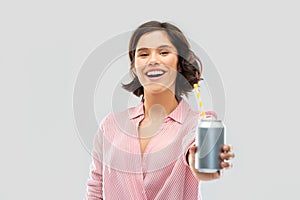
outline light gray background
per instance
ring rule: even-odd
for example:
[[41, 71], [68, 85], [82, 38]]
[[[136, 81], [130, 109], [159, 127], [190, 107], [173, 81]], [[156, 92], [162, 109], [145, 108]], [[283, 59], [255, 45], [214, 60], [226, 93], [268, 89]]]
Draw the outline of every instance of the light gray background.
[[300, 41], [299, 20], [300, 16], [297, 1], [264, 1], [260, 0], [244, 1], [233, 0], [223, 1], [109, 1], [105, 2], [97, 1], [17, 1], [0, 1], [0, 83], [1, 93], [0, 116], [1, 121], [0, 132], [0, 199], [83, 199], [89, 166], [91, 159], [89, 154], [83, 146], [75, 130], [72, 107], [72, 94], [77, 75], [83, 62], [96, 47], [113, 36], [135, 28], [141, 23], [153, 19], [172, 22], [180, 27], [188, 37], [201, 44], [217, 67], [223, 79], [226, 95], [226, 123], [228, 130], [228, 142], [233, 144], [237, 157], [234, 161], [234, 168], [226, 172], [221, 180], [203, 183], [202, 188], [204, 200], [229, 199], [272, 199], [276, 200], [290, 198], [299, 199], [297, 183], [299, 176], [298, 146], [299, 142], [298, 131], [299, 96], [296, 88], [299, 83], [299, 49]]

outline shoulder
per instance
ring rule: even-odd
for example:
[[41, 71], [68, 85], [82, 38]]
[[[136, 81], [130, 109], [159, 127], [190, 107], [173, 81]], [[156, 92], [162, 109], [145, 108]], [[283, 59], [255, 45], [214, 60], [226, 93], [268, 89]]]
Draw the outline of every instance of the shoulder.
[[133, 107], [130, 107], [121, 111], [112, 111], [107, 114], [100, 122], [99, 125], [103, 127], [109, 127], [113, 126], [117, 124], [120, 124], [120, 122], [124, 122], [128, 121], [136, 115], [137, 115], [137, 110], [139, 109], [140, 105], [140, 104], [137, 105]]

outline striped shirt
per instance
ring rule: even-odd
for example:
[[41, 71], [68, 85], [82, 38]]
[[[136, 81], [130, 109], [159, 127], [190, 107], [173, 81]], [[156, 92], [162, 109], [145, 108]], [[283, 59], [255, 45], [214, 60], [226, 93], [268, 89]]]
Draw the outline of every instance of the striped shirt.
[[183, 98], [178, 105], [164, 120], [163, 124], [151, 139], [146, 148], [143, 154], [141, 153], [138, 129], [139, 124], [144, 117], [143, 102], [140, 102], [136, 107], [130, 108], [122, 112], [108, 114], [102, 121], [94, 140], [93, 158], [90, 168], [89, 179], [87, 183], [87, 188], [86, 199], [91, 200], [97, 200], [101, 199], [114, 200], [122, 199], [127, 200], [192, 200], [201, 199], [201, 194], [199, 191], [200, 184], [192, 174], [190, 169], [186, 161], [186, 153], [194, 141], [195, 135], [195, 129], [197, 125], [200, 113], [191, 109], [188, 103]]

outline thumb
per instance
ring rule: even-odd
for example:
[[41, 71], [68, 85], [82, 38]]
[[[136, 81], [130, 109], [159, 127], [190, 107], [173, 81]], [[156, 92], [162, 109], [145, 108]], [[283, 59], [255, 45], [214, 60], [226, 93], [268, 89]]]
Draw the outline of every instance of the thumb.
[[195, 167], [195, 155], [197, 148], [196, 146], [192, 146], [191, 148], [190, 146], [189, 153], [189, 158], [188, 156], [189, 163], [191, 168], [194, 169]]

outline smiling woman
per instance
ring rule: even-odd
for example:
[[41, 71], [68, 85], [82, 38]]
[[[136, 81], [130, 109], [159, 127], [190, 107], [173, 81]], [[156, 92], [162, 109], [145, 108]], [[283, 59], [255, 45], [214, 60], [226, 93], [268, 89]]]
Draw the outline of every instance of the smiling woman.
[[135, 67], [132, 69], [137, 76], [144, 89], [144, 90], [148, 91], [143, 95], [148, 94], [161, 92], [165, 89], [169, 89], [172, 95], [175, 93], [175, 82], [177, 74], [177, 64], [178, 60], [177, 51], [173, 45], [168, 38], [167, 34], [163, 31], [152, 31], [154, 32], [147, 33], [142, 36], [137, 44], [137, 49], [135, 55]]
[[[129, 46], [129, 56], [131, 63], [131, 73], [133, 77], [133, 81], [128, 84], [123, 85], [122, 87], [138, 96], [144, 95], [143, 88], [138, 78], [134, 72], [135, 64], [137, 57], [137, 53], [141, 52], [140, 56], [146, 56], [147, 59], [149, 59], [149, 52], [143, 52], [143, 50], [151, 48], [157, 48], [156, 50], [162, 55], [168, 55], [170, 52], [172, 55], [176, 55], [177, 61], [177, 65], [175, 70], [181, 73], [177, 74], [176, 82], [175, 93], [176, 98], [180, 98], [181, 95], [185, 95], [192, 90], [192, 85], [199, 82], [201, 79], [202, 65], [200, 59], [191, 51], [190, 46], [187, 40], [180, 29], [173, 25], [169, 23], [162, 23], [155, 21], [150, 21], [139, 26], [133, 34], [130, 41]], [[148, 46], [141, 46], [141, 40], [148, 40]], [[166, 43], [157, 44], [156, 39], [163, 41], [163, 39]], [[149, 34], [152, 32], [159, 32], [155, 34]], [[153, 40], [149, 40], [149, 37], [153, 37]]]
[[[100, 199], [134, 199], [138, 200], [145, 199], [183, 199], [188, 200], [201, 199], [201, 194], [198, 189], [199, 181], [215, 179], [221, 177], [219, 172], [207, 174], [197, 171], [194, 164], [196, 147], [192, 145], [195, 139], [195, 130], [201, 113], [192, 110], [188, 104], [182, 97], [193, 89], [193, 85], [198, 83], [201, 79], [202, 66], [200, 61], [190, 48], [188, 41], [180, 30], [170, 23], [163, 23], [152, 21], [139, 26], [132, 35], [129, 45], [129, 56], [131, 63], [130, 69], [133, 79], [130, 83], [122, 85], [124, 88], [139, 97], [142, 96], [141, 101], [137, 106], [118, 113], [110, 113], [102, 121], [98, 132], [95, 137], [93, 156], [88, 184], [87, 199], [91, 200]], [[224, 145], [220, 151], [220, 155], [222, 168], [228, 168], [231, 163], [223, 161], [234, 157], [229, 145]], [[211, 116], [207, 112], [206, 117]]]

